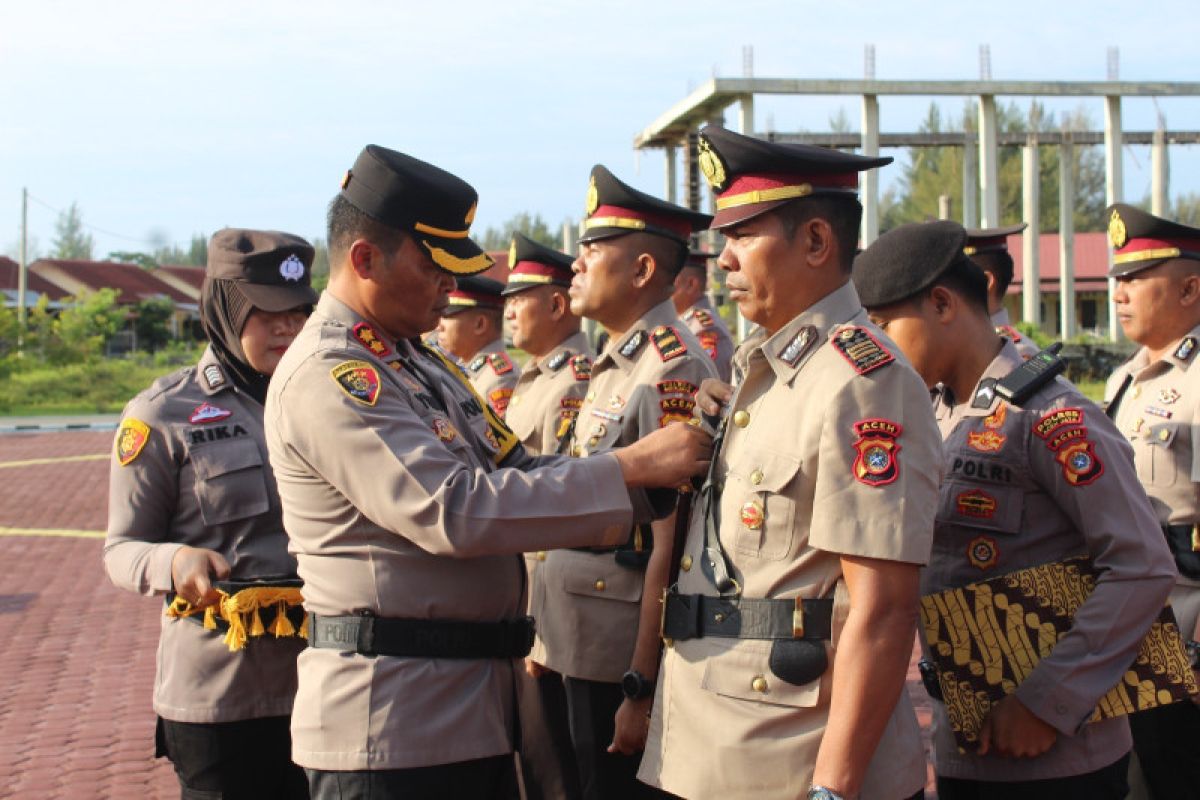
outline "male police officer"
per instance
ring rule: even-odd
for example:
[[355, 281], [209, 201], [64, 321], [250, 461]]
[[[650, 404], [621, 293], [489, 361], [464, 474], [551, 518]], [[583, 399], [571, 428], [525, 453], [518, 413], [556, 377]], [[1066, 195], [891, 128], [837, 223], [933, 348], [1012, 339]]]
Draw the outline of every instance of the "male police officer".
[[1021, 232], [1027, 227], [1026, 223], [1011, 226], [985, 229], [973, 229], [966, 231], [967, 238], [964, 252], [985, 274], [987, 283], [988, 311], [996, 331], [1013, 342], [1022, 358], [1027, 359], [1038, 352], [1037, 346], [1021, 334], [1012, 326], [1004, 300], [1014, 274], [1014, 265], [1007, 242], [1009, 236]]
[[329, 208], [330, 283], [316, 310], [275, 372], [266, 404], [267, 439], [310, 619], [310, 648], [299, 657], [299, 685], [293, 718], [294, 759], [308, 770], [314, 797], [498, 797], [512, 777], [513, 660], [526, 656], [533, 633], [522, 603], [525, 572], [516, 553], [551, 546], [607, 546], [624, 540], [632, 520], [650, 515], [646, 493], [625, 489], [654, 481], [672, 486], [697, 469], [706, 451], [698, 429], [681, 424], [612, 454], [585, 460], [530, 458], [500, 419], [480, 402], [460, 371], [418, 342], [444, 309], [456, 275], [473, 274], [491, 263], [468, 235], [478, 196], [468, 184], [441, 169], [394, 151], [371, 145], [361, 153]]
[[675, 287], [672, 299], [680, 318], [697, 338], [717, 367], [718, 378], [728, 383], [731, 376], [731, 360], [735, 346], [729, 330], [709, 301], [706, 290], [708, 280], [707, 265], [713, 254], [697, 251], [689, 252], [687, 260], [675, 280]]
[[489, 278], [473, 275], [458, 278], [456, 288], [450, 292], [448, 303], [436, 328], [437, 345], [459, 360], [477, 391], [500, 417], [504, 417], [520, 372], [504, 348], [502, 322], [504, 301], [501, 294], [504, 284]]
[[[711, 361], [693, 336], [682, 327], [670, 299], [673, 280], [686, 256], [689, 234], [706, 225], [710, 217], [651, 197], [622, 183], [602, 166], [594, 167], [589, 185], [585, 226], [570, 291], [572, 312], [599, 321], [612, 336], [593, 366], [589, 391], [579, 412], [572, 438], [572, 454], [587, 456], [635, 441], [671, 421], [692, 419], [693, 397], [700, 380], [716, 374]], [[572, 724], [572, 734], [585, 798], [630, 798], [654, 793], [636, 781], [637, 754], [642, 748], [658, 662], [660, 601], [665, 584], [673, 531], [671, 519], [632, 529], [625, 543], [605, 551], [555, 551], [540, 567], [534, 614], [541, 626], [534, 661], [564, 675]]]
[[[506, 300], [505, 317], [515, 346], [531, 355], [513, 392], [505, 420], [531, 454], [552, 454], [564, 451], [587, 388], [592, 363], [579, 318], [571, 312], [568, 292], [573, 258], [516, 233], [509, 251], [509, 277], [503, 293]], [[580, 794], [578, 774], [570, 738], [562, 676], [528, 662], [529, 672], [519, 683], [522, 732], [521, 756], [526, 798], [576, 798]], [[534, 573], [547, 556], [545, 550], [525, 554], [531, 591], [542, 591], [544, 586]]]
[[[1115, 254], [1111, 275], [1117, 282], [1114, 294], [1118, 319], [1127, 337], [1142, 347], [1112, 375], [1107, 386], [1108, 413], [1133, 446], [1137, 475], [1149, 495], [1179, 572], [1171, 600], [1184, 640], [1200, 641], [1200, 540], [1196, 525], [1200, 520], [1200, 439], [1200, 370], [1195, 366], [1200, 338], [1200, 229], [1165, 220], [1121, 203], [1107, 209], [1109, 235]], [[1130, 718], [1139, 765], [1155, 800], [1195, 797], [1200, 787], [1200, 710], [1190, 704], [1174, 704]], [[1192, 644], [1193, 660], [1200, 658], [1200, 648]]]
[[[932, 594], [1024, 569], [1086, 554], [1100, 571], [1094, 590], [1075, 612], [1071, 625], [1011, 694], [992, 707], [982, 726], [978, 753], [959, 751], [945, 704], [934, 702], [934, 750], [939, 799], [952, 800], [1000, 797], [1095, 800], [1125, 798], [1130, 735], [1128, 718], [1117, 717], [1086, 724], [1101, 697], [1121, 681], [1171, 588], [1173, 568], [1145, 493], [1137, 486], [1129, 449], [1111, 421], [1067, 381], [1045, 370], [1045, 383], [1021, 403], [1004, 401], [995, 387], [1025, 363], [1012, 341], [998, 334], [988, 313], [988, 278], [963, 252], [966, 233], [956, 222], [942, 221], [901, 226], [885, 234], [854, 261], [854, 283], [871, 317], [896, 342], [931, 389], [939, 386], [935, 411], [944, 440], [944, 477], [930, 560], [921, 577], [921, 594]], [[1021, 655], [1000, 658], [1020, 665]]]

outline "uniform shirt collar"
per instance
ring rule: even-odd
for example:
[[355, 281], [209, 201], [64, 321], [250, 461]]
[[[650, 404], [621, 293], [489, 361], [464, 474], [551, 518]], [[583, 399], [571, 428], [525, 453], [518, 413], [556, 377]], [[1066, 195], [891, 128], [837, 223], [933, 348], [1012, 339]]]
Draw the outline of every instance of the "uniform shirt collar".
[[[994, 391], [995, 383], [1009, 374], [1024, 362], [1012, 341], [1002, 338], [1003, 344], [999, 352], [985, 369], [976, 384], [969, 398], [954, 398], [947, 388], [943, 387], [939, 393], [935, 408], [936, 416], [940, 419], [949, 413], [959, 417], [988, 416], [995, 412], [1002, 400]], [[976, 398], [988, 397], [986, 405], [976, 404]], [[948, 399], [954, 401], [953, 406], [946, 402]]]
[[[865, 323], [866, 316], [854, 286], [848, 281], [799, 314], [769, 338], [761, 328], [740, 347], [735, 355], [742, 373], [746, 374], [749, 360], [760, 352], [782, 382], [789, 384], [815, 351], [828, 340], [833, 329], [848, 322]], [[799, 337], [803, 337], [805, 328], [811, 328], [813, 341], [802, 346], [803, 352], [792, 364], [782, 356]]]
[[[651, 308], [620, 338], [611, 337], [599, 361], [607, 358], [627, 367], [633, 365], [644, 348], [650, 345], [650, 335], [658, 326], [678, 326], [680, 320], [670, 297]], [[640, 335], [643, 339], [631, 357], [623, 356], [621, 351], [631, 339]]]
[[[1200, 326], [1197, 326], [1173, 343], [1156, 363], [1163, 363], [1185, 372], [1196, 362], [1200, 359]], [[1134, 355], [1134, 373], [1148, 367], [1156, 366], [1148, 363], [1147, 349], [1143, 348]], [[1190, 338], [1192, 341], [1187, 358], [1181, 358], [1177, 355], [1184, 349], [1184, 344]]]
[[472, 359], [480, 354], [487, 353], [507, 352], [504, 343], [502, 336], [497, 338], [486, 344], [479, 349]]
[[1001, 307], [995, 314], [991, 315], [991, 321], [993, 325], [997, 327], [1004, 326], [1011, 326], [1011, 322], [1009, 313], [1006, 307]]
[[583, 331], [577, 331], [559, 343], [541, 357], [530, 357], [523, 373], [538, 373], [542, 371], [544, 365], [564, 351], [573, 354], [587, 354], [589, 350], [588, 340]]
[[[368, 325], [377, 337], [393, 353], [397, 352], [399, 343], [393, 340], [383, 331], [379, 327], [372, 324], [342, 301], [335, 297], [328, 291], [324, 291], [318, 301], [315, 313], [344, 326], [351, 338], [355, 338], [354, 328], [361, 323]], [[376, 356], [388, 360], [395, 357], [392, 355]], [[363, 345], [363, 349], [367, 354], [375, 356], [372, 352]]]

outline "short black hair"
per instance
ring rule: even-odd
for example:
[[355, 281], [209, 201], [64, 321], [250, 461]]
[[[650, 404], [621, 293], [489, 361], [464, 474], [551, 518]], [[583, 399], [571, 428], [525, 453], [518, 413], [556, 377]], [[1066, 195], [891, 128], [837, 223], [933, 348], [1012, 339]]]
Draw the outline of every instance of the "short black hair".
[[687, 244], [660, 235], [643, 232], [639, 232], [637, 247], [654, 258], [658, 270], [672, 282], [686, 263], [690, 251]]
[[1014, 274], [1014, 262], [1008, 250], [999, 250], [983, 253], [977, 253], [970, 256], [971, 260], [981, 269], [992, 274], [995, 279], [996, 290], [1001, 297], [1006, 293], [1012, 281]]
[[393, 251], [403, 244], [407, 234], [373, 219], [356, 207], [339, 193], [330, 202], [327, 213], [327, 234], [331, 271], [335, 269], [338, 259], [334, 257], [345, 252], [356, 239], [363, 238], [368, 239], [383, 249]]
[[925, 296], [932, 288], [940, 286], [963, 298], [978, 310], [987, 315], [988, 307], [987, 278], [983, 271], [969, 260], [960, 259], [953, 264], [927, 288], [917, 296]]
[[824, 219], [829, 223], [840, 251], [843, 271], [849, 273], [857, 251], [863, 210], [862, 205], [853, 194], [820, 194], [797, 199], [773, 210], [780, 218], [786, 234], [790, 240], [800, 226], [814, 218]]

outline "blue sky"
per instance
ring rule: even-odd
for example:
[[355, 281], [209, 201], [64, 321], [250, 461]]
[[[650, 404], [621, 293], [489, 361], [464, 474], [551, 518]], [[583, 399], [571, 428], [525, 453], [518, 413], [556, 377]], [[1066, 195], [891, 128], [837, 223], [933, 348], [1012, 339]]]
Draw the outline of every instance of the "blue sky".
[[[741, 76], [743, 45], [754, 46], [754, 74], [759, 77], [861, 78], [865, 43], [874, 44], [879, 79], [977, 79], [980, 44], [989, 44], [996, 79], [1103, 80], [1108, 46], [1120, 47], [1120, 77], [1125, 80], [1200, 81], [1194, 50], [1200, 27], [1192, 2], [1155, 2], [1153, 17], [1135, 15], [1152, 4], [1009, 2], [1005, 4], [759, 1], [628, 2], [413, 2], [233, 0], [84, 3], [44, 0], [4, 4], [0, 27], [0, 252], [16, 252], [22, 185], [31, 192], [30, 231], [43, 253], [52, 243], [55, 209], [78, 203], [101, 256], [113, 250], [145, 249], [158, 239], [185, 244], [192, 234], [230, 226], [286, 229], [307, 237], [322, 236], [324, 208], [362, 145], [373, 142], [400, 149], [456, 172], [480, 190], [477, 232], [523, 211], [538, 212], [552, 224], [581, 213], [589, 168], [599, 161], [647, 192], [663, 192], [663, 161], [658, 152], [634, 153], [631, 140], [637, 132], [711, 75]], [[858, 98], [759, 98], [756, 128], [821, 131], [841, 106], [857, 126]], [[882, 99], [880, 124], [885, 132], [912, 131], [924, 115], [929, 98]], [[1172, 148], [1171, 193], [1200, 190], [1200, 147]], [[1200, 98], [1165, 98], [1157, 104], [1172, 129], [1200, 130]], [[1150, 185], [1148, 149], [1126, 148], [1125, 195], [1140, 200]], [[1154, 126], [1155, 106], [1148, 98], [1125, 101], [1125, 129], [1146, 131]], [[1055, 111], [1087, 107], [1098, 128], [1103, 120], [1101, 100], [1047, 103]], [[946, 98], [943, 109], [957, 116], [965, 99]], [[886, 187], [900, 171], [891, 166], [880, 177]]]

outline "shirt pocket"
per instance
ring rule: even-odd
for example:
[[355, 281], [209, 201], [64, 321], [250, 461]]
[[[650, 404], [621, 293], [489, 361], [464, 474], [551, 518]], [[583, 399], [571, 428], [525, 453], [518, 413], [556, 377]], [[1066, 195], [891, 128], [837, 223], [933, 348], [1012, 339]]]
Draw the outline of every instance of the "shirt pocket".
[[624, 568], [617, 564], [613, 556], [605, 554], [606, 558], [590, 558], [586, 567], [573, 563], [570, 569], [563, 573], [563, 583], [565, 591], [571, 594], [605, 600], [627, 603], [639, 603], [642, 596], [644, 577], [644, 571]]
[[195, 476], [194, 492], [204, 524], [212, 526], [253, 517], [266, 513], [270, 507], [270, 499], [267, 488], [262, 455], [255, 440], [246, 438], [217, 443], [192, 450], [189, 454]]
[[726, 479], [724, 493], [725, 503], [731, 514], [724, 517], [735, 522], [734, 548], [738, 553], [769, 560], [784, 559], [792, 549], [797, 524], [795, 492], [786, 492], [801, 470], [801, 460], [768, 450], [748, 451], [732, 465]]
[[1015, 535], [1021, 532], [1025, 491], [1021, 487], [985, 484], [951, 480], [945, 482], [942, 487], [937, 521], [938, 525], [949, 525], [986, 530], [1005, 535]]
[[813, 707], [818, 704], [823, 676], [832, 673], [828, 667], [823, 675], [800, 687], [786, 682], [772, 674], [769, 663], [772, 642], [757, 640], [738, 640], [729, 650], [711, 655], [707, 658], [701, 685], [703, 689], [725, 697], [765, 704], [802, 708]]
[[[1181, 424], [1169, 422], [1150, 425], [1145, 432], [1145, 444], [1149, 453], [1150, 485], [1166, 487], [1173, 486], [1179, 477], [1179, 460], [1186, 456], [1186, 437], [1183, 433]], [[1190, 459], [1187, 467], [1193, 466]]]

